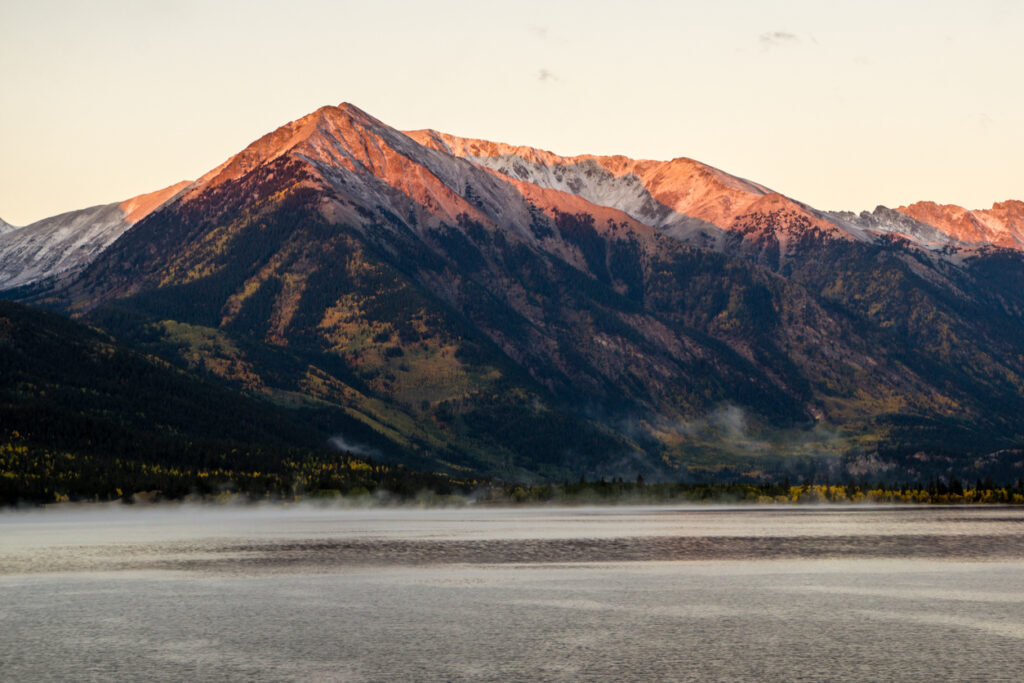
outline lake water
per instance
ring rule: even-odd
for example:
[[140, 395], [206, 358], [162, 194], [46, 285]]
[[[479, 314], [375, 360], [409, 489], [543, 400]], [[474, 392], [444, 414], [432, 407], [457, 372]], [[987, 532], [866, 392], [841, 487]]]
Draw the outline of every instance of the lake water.
[[720, 680], [799, 681], [866, 680], [1024, 680], [1024, 510], [1002, 508], [746, 508], [460, 509], [456, 510], [91, 506], [0, 514], [0, 681], [115, 680], [571, 681]]

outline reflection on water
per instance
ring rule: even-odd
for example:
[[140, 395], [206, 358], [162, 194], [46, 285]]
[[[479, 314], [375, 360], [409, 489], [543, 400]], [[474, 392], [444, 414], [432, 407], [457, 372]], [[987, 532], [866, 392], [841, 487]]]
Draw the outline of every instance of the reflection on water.
[[3, 680], [113, 679], [202, 680], [838, 680], [1020, 679], [1024, 657], [1024, 511], [1009, 509], [687, 509], [331, 510], [301, 509], [90, 508], [83, 510], [0, 514], [0, 661]]

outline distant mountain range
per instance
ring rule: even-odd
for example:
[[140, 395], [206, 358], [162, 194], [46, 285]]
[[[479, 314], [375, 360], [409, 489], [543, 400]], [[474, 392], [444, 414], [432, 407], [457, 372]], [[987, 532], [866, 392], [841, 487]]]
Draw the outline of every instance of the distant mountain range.
[[349, 104], [322, 108], [263, 137], [199, 179], [126, 202], [62, 215], [0, 234], [0, 284], [10, 298], [67, 311], [136, 347], [270, 400], [330, 406], [396, 445], [395, 458], [431, 463], [436, 470], [538, 479], [580, 474], [765, 478], [817, 463], [846, 473], [912, 477], [934, 472], [1015, 471], [1024, 432], [1024, 202], [1007, 200], [983, 212], [925, 203], [858, 214], [821, 211], [759, 185], [689, 159], [639, 161], [621, 157], [563, 157], [544, 151], [424, 131], [399, 132]]

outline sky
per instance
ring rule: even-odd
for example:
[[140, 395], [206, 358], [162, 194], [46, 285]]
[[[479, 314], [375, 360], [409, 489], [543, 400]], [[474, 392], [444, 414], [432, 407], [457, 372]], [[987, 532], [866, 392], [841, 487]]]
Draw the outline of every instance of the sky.
[[348, 101], [398, 129], [433, 128], [458, 135], [541, 147], [565, 155], [592, 153], [659, 159], [689, 156], [823, 209], [859, 210], [929, 200], [981, 209], [1008, 198], [1024, 199], [1024, 1], [875, 0], [643, 1], [395, 2], [387, 0], [344, 1], [1, 0], [0, 11], [0, 218], [17, 226], [61, 212], [124, 199], [201, 175], [265, 133], [320, 106]]

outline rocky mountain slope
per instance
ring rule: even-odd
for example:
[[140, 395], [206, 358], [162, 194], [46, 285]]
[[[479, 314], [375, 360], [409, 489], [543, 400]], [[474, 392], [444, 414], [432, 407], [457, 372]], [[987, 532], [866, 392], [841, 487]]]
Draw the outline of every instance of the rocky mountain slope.
[[881, 207], [871, 214], [826, 214], [758, 185], [687, 159], [651, 163], [618, 157], [562, 157], [533, 149], [469, 140], [430, 131], [401, 133], [351, 105], [323, 108], [261, 138], [142, 219], [108, 247], [74, 280], [28, 297], [86, 317], [139, 347], [263, 396], [329, 405], [402, 447], [403, 453], [449, 471], [474, 471], [510, 477], [563, 477], [578, 473], [712, 476], [773, 476], [799, 459], [830, 458], [854, 468], [911, 474], [939, 461], [968, 469], [979, 455], [1018, 444], [1024, 434], [1024, 268], [1018, 250], [968, 242], [944, 227]]

